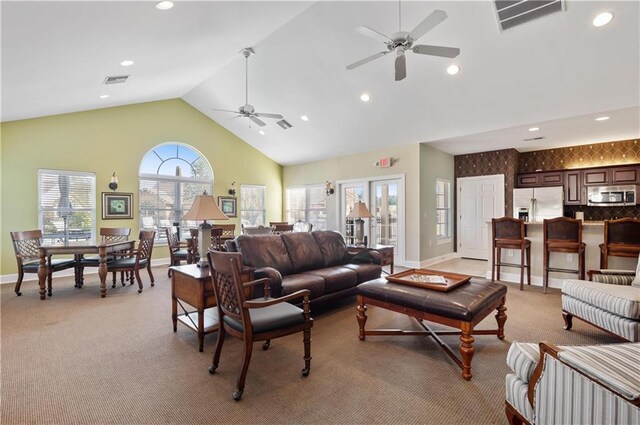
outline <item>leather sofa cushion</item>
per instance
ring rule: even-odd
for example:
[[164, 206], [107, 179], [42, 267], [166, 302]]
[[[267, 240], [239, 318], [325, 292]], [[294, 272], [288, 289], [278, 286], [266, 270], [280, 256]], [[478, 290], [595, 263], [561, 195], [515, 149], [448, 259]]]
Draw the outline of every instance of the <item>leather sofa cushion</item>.
[[324, 266], [324, 261], [319, 247], [315, 239], [311, 233], [303, 232], [295, 233], [282, 233], [280, 236], [286, 247], [295, 273], [321, 268]]
[[282, 295], [287, 295], [302, 289], [310, 289], [310, 300], [322, 296], [325, 292], [325, 281], [322, 277], [303, 273], [301, 274], [295, 274], [282, 277]]
[[236, 248], [238, 252], [242, 253], [244, 265], [251, 267], [272, 267], [278, 270], [284, 276], [292, 273], [293, 269], [287, 249], [280, 235], [240, 235], [234, 239]]
[[316, 270], [312, 270], [307, 272], [302, 273], [302, 275], [309, 275], [318, 276], [324, 279], [325, 283], [325, 293], [331, 293], [354, 287], [357, 283], [357, 274], [355, 271], [345, 267], [337, 266], [333, 267], [328, 267]]
[[316, 241], [324, 260], [324, 265], [328, 267], [331, 266], [340, 265], [346, 263], [348, 258], [348, 253], [345, 241], [340, 233], [333, 231], [314, 231], [312, 234]]
[[381, 276], [382, 266], [375, 264], [369, 264], [365, 263], [357, 264], [349, 263], [351, 264], [345, 264], [343, 267], [353, 270], [357, 273], [357, 282], [360, 283], [379, 278]]
[[[304, 323], [303, 310], [289, 303], [285, 302], [262, 308], [249, 309], [250, 318], [254, 333], [260, 333], [283, 329], [300, 324]], [[243, 328], [243, 322], [225, 315], [223, 319], [227, 325], [236, 330], [242, 332]]]

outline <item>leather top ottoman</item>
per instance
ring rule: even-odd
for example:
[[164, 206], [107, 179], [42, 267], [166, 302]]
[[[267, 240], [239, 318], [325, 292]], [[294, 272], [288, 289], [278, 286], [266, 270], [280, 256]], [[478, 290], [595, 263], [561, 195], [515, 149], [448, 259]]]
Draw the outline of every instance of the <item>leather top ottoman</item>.
[[[506, 301], [507, 287], [499, 283], [494, 283], [482, 278], [472, 278], [466, 283], [447, 292], [440, 291], [408, 285], [389, 282], [384, 277], [359, 284], [356, 289], [357, 305], [357, 318], [359, 326], [359, 339], [364, 341], [367, 335], [424, 335], [432, 337], [451, 357], [462, 370], [462, 376], [466, 381], [471, 379], [471, 362], [474, 352], [473, 335], [496, 335], [500, 340], [504, 339], [504, 325], [506, 321]], [[374, 306], [407, 315], [417, 320], [424, 330], [375, 329], [365, 330], [367, 305]], [[460, 360], [438, 335], [460, 335]], [[493, 310], [497, 311], [495, 317], [498, 328], [490, 330], [474, 330], [475, 325], [488, 316]], [[460, 330], [433, 330], [424, 322], [428, 321], [459, 329]]]
[[389, 282], [383, 277], [357, 285], [356, 294], [381, 301], [437, 315], [469, 322], [499, 300], [506, 296], [507, 289], [505, 285], [478, 278], [472, 278], [469, 283], [464, 284], [448, 292], [443, 292]]

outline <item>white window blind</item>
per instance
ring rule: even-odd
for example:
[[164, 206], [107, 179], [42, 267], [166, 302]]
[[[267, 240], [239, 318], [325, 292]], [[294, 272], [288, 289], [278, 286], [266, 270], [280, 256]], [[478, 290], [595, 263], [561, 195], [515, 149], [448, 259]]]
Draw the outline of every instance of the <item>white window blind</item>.
[[61, 243], [94, 239], [95, 233], [95, 183], [96, 179], [94, 173], [39, 169], [38, 174], [38, 185], [39, 227], [43, 232], [43, 244]]
[[182, 221], [182, 217], [191, 207], [196, 196], [201, 195], [206, 191], [209, 195], [213, 193], [213, 172], [207, 160], [190, 146], [174, 143], [167, 143], [155, 147], [146, 154], [140, 164], [139, 191], [140, 229], [155, 230], [157, 241], [166, 239], [164, 228], [177, 223], [181, 230], [181, 235], [188, 234], [188, 227], [196, 227], [198, 223]]
[[325, 185], [310, 185], [310, 186], [287, 188], [286, 193], [286, 206], [287, 222], [292, 223], [299, 221], [310, 222], [313, 226], [313, 230], [326, 230], [327, 226], [326, 219], [326, 194]]
[[436, 179], [436, 232], [438, 243], [445, 243], [451, 241], [451, 182], [441, 179]]
[[266, 187], [257, 185], [240, 185], [241, 209], [240, 214], [241, 222], [244, 226], [252, 226], [265, 225], [266, 221]]

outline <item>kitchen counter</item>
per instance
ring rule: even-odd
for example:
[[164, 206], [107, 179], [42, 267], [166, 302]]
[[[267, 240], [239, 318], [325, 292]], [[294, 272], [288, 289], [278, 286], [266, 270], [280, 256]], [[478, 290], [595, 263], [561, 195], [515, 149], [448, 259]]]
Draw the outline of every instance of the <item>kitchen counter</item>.
[[[583, 221], [583, 228], [589, 226], [604, 226], [604, 221]], [[525, 226], [542, 226], [543, 222], [525, 222]]]

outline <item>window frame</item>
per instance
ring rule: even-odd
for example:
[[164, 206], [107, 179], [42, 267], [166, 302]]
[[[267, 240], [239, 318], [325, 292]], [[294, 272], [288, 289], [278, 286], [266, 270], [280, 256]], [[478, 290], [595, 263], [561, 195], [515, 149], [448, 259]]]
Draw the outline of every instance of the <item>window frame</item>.
[[[325, 199], [324, 208], [320, 209], [316, 208], [310, 208], [310, 198], [308, 195], [310, 189], [318, 189], [325, 193], [326, 193], [326, 184], [312, 184], [308, 185], [299, 185], [287, 187], [285, 190], [285, 217], [289, 218], [289, 211], [304, 211], [304, 221], [312, 224], [314, 230], [327, 230], [327, 224], [326, 219], [327, 215], [326, 196]], [[304, 189], [305, 191], [305, 209], [289, 209], [289, 190]], [[325, 216], [324, 228], [318, 225], [319, 222], [310, 219], [310, 212], [324, 212]]]
[[[58, 208], [50, 209], [45, 209], [42, 204], [43, 200], [43, 186], [42, 175], [47, 174], [60, 176], [79, 177], [89, 177], [91, 185], [89, 198], [91, 203], [90, 207], [75, 209], [71, 208], [72, 211], [86, 211], [90, 213], [91, 217], [91, 227], [89, 239], [95, 241], [97, 221], [96, 220], [96, 173], [90, 172], [67, 170], [60, 170], [39, 168], [37, 171], [38, 187], [38, 227], [42, 230], [43, 239], [42, 243], [45, 245], [53, 244], [49, 241], [48, 233], [46, 232], [43, 213], [46, 211], [58, 211]], [[66, 234], [62, 239], [62, 243], [68, 243]]]
[[[240, 212], [239, 216], [241, 225], [250, 226], [254, 226], [258, 225], [254, 223], [246, 224], [243, 216], [245, 212], [262, 212], [263, 221], [262, 225], [267, 226], [267, 219], [266, 215], [267, 207], [267, 200], [266, 185], [252, 184], [240, 184], [240, 206], [239, 208]], [[263, 210], [253, 210], [245, 209], [243, 199], [243, 190], [248, 188], [257, 189], [262, 189], [263, 203]]]
[[[435, 187], [436, 199], [436, 212], [435, 216], [436, 244], [440, 245], [452, 242], [452, 185], [451, 181], [446, 179], [437, 178]], [[443, 237], [440, 236], [439, 231], [439, 226], [446, 225], [446, 229], [447, 235]], [[446, 221], [443, 223], [438, 222], [439, 211], [444, 211]], [[444, 183], [444, 193], [440, 192], [439, 183]], [[445, 205], [441, 206], [440, 201], [442, 198]]]

